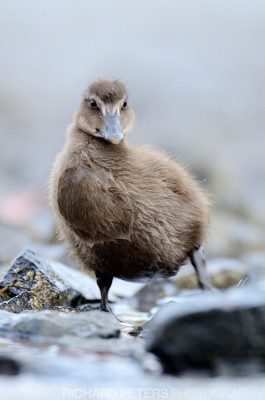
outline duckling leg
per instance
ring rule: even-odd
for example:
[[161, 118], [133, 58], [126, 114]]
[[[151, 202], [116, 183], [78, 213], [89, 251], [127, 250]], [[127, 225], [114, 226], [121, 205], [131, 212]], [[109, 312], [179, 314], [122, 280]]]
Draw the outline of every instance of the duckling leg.
[[113, 279], [113, 277], [107, 274], [100, 273], [96, 273], [97, 283], [100, 290], [101, 296], [101, 305], [100, 309], [103, 311], [109, 312], [111, 311], [108, 305], [108, 293], [112, 283]]
[[206, 263], [203, 246], [199, 246], [194, 249], [194, 250], [190, 252], [189, 256], [192, 264], [195, 270], [196, 275], [198, 280], [199, 286], [202, 289], [213, 289], [211, 282], [206, 270]]

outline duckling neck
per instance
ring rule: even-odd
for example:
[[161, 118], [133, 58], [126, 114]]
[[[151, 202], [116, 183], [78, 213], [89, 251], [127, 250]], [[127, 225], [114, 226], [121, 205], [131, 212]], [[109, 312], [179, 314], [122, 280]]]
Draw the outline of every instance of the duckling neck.
[[82, 143], [82, 147], [87, 153], [90, 159], [97, 164], [107, 167], [111, 167], [116, 164], [125, 159], [128, 152], [128, 148], [126, 143], [124, 140], [118, 144], [114, 144], [105, 140], [101, 138], [90, 135], [78, 129], [78, 135], [79, 139]]

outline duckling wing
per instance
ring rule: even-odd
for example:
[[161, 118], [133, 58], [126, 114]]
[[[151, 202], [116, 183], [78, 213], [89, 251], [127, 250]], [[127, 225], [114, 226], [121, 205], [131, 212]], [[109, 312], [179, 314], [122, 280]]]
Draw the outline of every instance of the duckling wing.
[[82, 238], [86, 237], [89, 241], [96, 242], [100, 242], [110, 240], [125, 239], [129, 240], [131, 230], [133, 222], [133, 208], [125, 187], [120, 186], [109, 173], [94, 171], [86, 166], [77, 168], [65, 170], [59, 179], [58, 184], [57, 200], [60, 213], [64, 218], [72, 227], [76, 233], [82, 234]]

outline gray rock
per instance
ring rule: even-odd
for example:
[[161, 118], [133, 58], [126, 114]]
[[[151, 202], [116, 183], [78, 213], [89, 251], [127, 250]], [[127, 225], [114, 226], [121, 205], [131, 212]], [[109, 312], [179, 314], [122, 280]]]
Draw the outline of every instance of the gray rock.
[[[146, 312], [151, 310], [155, 306], [160, 304], [163, 299], [170, 297], [182, 296], [183, 289], [198, 289], [198, 281], [193, 268], [191, 264], [188, 262], [184, 265], [183, 265], [177, 275], [165, 280], [152, 281], [144, 286], [138, 291], [130, 302], [131, 305], [141, 311]], [[233, 258], [218, 258], [207, 261], [207, 272], [213, 284], [213, 286], [219, 289], [226, 289], [233, 286], [242, 285], [248, 282], [251, 272], [246, 263]]]
[[50, 308], [55, 311], [68, 312], [66, 313], [73, 312], [85, 312], [93, 310], [93, 308], [88, 304], [83, 304], [76, 307], [64, 306], [57, 306]]
[[[252, 272], [246, 263], [234, 258], [216, 258], [207, 260], [207, 272], [209, 276], [214, 287], [221, 289], [226, 289], [234, 286], [241, 285], [249, 280]], [[198, 289], [198, 281], [195, 274], [194, 269], [190, 264], [183, 266], [176, 277], [175, 282], [177, 289]]]
[[142, 331], [140, 332], [140, 336], [146, 338], [150, 338], [157, 327], [161, 318], [170, 311], [176, 310], [176, 304], [178, 304], [174, 301], [172, 300], [167, 303], [159, 308], [157, 312], [155, 313], [151, 319], [143, 324]]
[[79, 306], [75, 309], [77, 312], [82, 312], [91, 311], [92, 309], [92, 307], [88, 304], [83, 304]]
[[111, 293], [115, 296], [121, 299], [125, 299], [132, 298], [141, 288], [145, 286], [146, 285], [142, 282], [132, 282], [126, 281], [116, 278], [114, 278], [111, 287]]
[[[20, 312], [22, 309], [21, 299], [26, 300], [26, 296], [21, 294], [25, 292], [29, 293], [28, 298], [28, 303], [24, 301], [24, 309], [33, 309], [38, 310], [61, 306], [68, 308], [76, 307], [79, 304], [86, 304], [90, 301], [100, 300], [99, 290], [95, 279], [87, 274], [73, 268], [71, 268], [55, 261], [45, 261], [37, 256], [33, 251], [28, 249], [21, 253], [12, 264], [10, 268], [1, 274], [0, 283], [0, 301], [9, 303], [2, 304], [0, 308], [10, 311], [16, 312]], [[118, 300], [115, 295], [111, 294], [109, 296], [110, 301]], [[15, 299], [16, 296], [22, 296], [17, 299], [18, 304]], [[89, 310], [91, 306], [87, 306], [85, 310]]]
[[25, 311], [18, 314], [12, 314], [5, 311], [0, 311], [0, 336], [18, 339], [19, 338], [34, 340], [38, 342], [53, 343], [66, 343], [71, 340], [71, 336], [83, 339], [94, 338], [114, 338], [118, 337], [120, 333], [119, 322], [112, 314], [100, 311], [93, 311], [77, 313], [69, 313], [50, 310], [44, 310], [42, 311]]
[[77, 309], [73, 307], [61, 306], [55, 306], [51, 308], [51, 310], [56, 311], [68, 313], [73, 313], [74, 311], [74, 313], [78, 311]]
[[216, 258], [214, 259], [209, 259], [207, 263], [207, 269], [213, 283], [213, 285], [219, 289], [224, 289], [229, 288], [235, 286], [240, 286], [248, 282], [252, 278], [251, 273], [252, 272], [247, 263], [235, 258]]
[[23, 311], [24, 310], [33, 310], [33, 308], [30, 301], [33, 297], [32, 293], [24, 291], [12, 298], [1, 303], [0, 304], [0, 310], [4, 310], [9, 312], [18, 313]]
[[[64, 282], [78, 293], [83, 297], [82, 301], [86, 302], [89, 301], [100, 300], [100, 295], [98, 286], [94, 277], [83, 271], [75, 268], [71, 268], [68, 266], [56, 261], [50, 261], [49, 259], [49, 263], [53, 269], [61, 278]], [[114, 278], [109, 294], [109, 300], [113, 302], [121, 298], [127, 298], [132, 297], [138, 289], [144, 285], [140, 283], [136, 283], [126, 282], [119, 279]]]
[[[69, 267], [61, 263], [54, 261], [48, 261], [53, 271], [55, 271], [57, 276], [59, 276], [62, 281], [68, 286], [77, 294], [81, 295], [83, 297], [83, 301], [95, 300], [99, 300], [100, 298], [99, 290], [97, 285], [96, 280], [87, 274], [77, 269]], [[109, 298], [112, 301], [116, 300], [116, 297], [110, 295]]]
[[204, 293], [189, 297], [182, 305], [171, 303], [160, 311], [144, 328], [147, 338], [147, 349], [159, 357], [166, 371], [171, 372], [179, 372], [188, 368], [217, 368], [219, 361], [234, 364], [238, 362], [265, 361], [265, 291], [257, 288], [246, 287], [246, 288], [231, 289], [223, 293]]
[[0, 284], [0, 286], [10, 298], [10, 299], [20, 295], [25, 292], [29, 292], [28, 308], [40, 310], [41, 309], [50, 307], [60, 305], [65, 301], [71, 290], [69, 286], [59, 277], [51, 267], [51, 266], [36, 256], [34, 252], [30, 250], [26, 250], [18, 256], [4, 276]]
[[145, 312], [150, 311], [150, 309], [156, 305], [158, 300], [166, 296], [176, 295], [176, 288], [174, 284], [171, 280], [167, 280], [162, 280], [152, 281], [147, 284], [139, 290], [131, 300], [129, 303], [140, 311]]

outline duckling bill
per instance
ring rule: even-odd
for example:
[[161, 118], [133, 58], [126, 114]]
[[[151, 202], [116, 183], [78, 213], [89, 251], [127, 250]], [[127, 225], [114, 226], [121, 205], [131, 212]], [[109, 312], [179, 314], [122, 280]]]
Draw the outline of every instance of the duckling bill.
[[133, 126], [134, 114], [128, 102], [126, 86], [120, 80], [97, 80], [85, 91], [80, 105], [69, 128], [65, 145], [55, 160], [50, 181], [51, 204], [54, 211], [59, 232], [63, 239], [67, 241], [71, 249], [86, 270], [94, 270], [101, 295], [101, 310], [108, 310], [108, 292], [114, 277], [132, 281], [147, 280], [157, 277], [168, 277], [176, 274], [186, 259], [190, 258], [196, 272], [200, 286], [204, 288], [207, 284], [202, 246], [207, 236], [209, 216], [209, 203], [203, 191], [182, 166], [175, 163], [162, 152], [146, 147], [135, 147], [128, 144], [126, 139]]

